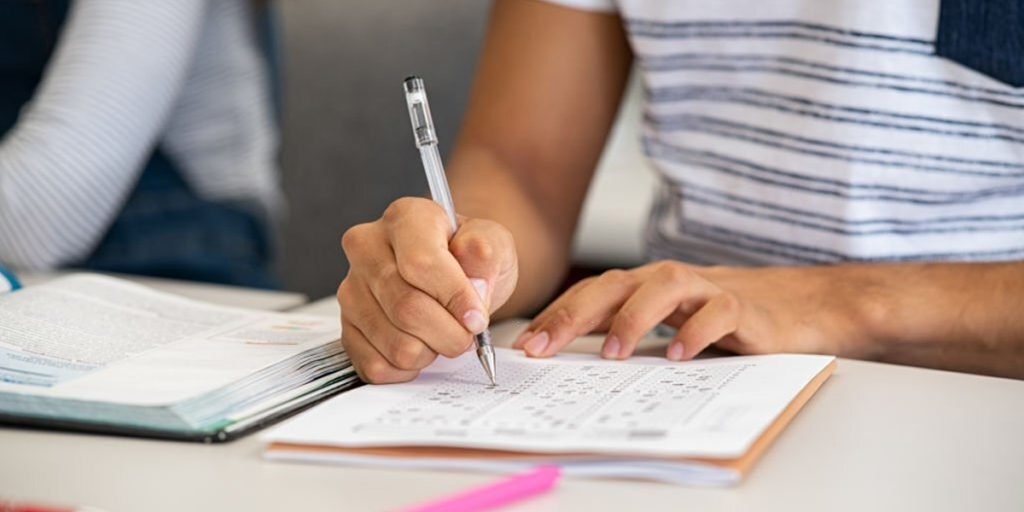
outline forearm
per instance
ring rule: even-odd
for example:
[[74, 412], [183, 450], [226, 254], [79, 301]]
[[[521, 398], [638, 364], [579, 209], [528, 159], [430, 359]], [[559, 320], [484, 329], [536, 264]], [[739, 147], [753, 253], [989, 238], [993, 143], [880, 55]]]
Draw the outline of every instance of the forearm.
[[865, 322], [866, 350], [882, 361], [1024, 378], [1024, 262], [1006, 263], [934, 263], [851, 266], [844, 271], [856, 275], [866, 293], [858, 308], [858, 316]]
[[497, 221], [511, 231], [515, 239], [519, 265], [518, 287], [497, 316], [527, 315], [551, 297], [566, 272], [572, 239], [582, 203], [624, 91], [632, 57], [619, 19], [613, 15], [584, 12], [535, 1], [503, 0], [496, 1], [463, 126], [448, 166], [455, 201], [461, 214]]
[[567, 269], [572, 236], [566, 234], [566, 228], [545, 220], [543, 209], [538, 206], [538, 200], [516, 176], [516, 172], [483, 147], [467, 144], [462, 146], [454, 154], [448, 167], [453, 196], [460, 213], [467, 216], [492, 220], [504, 225], [512, 233], [515, 240], [519, 267], [519, 280], [515, 291], [509, 300], [494, 316], [498, 318], [521, 316], [534, 311], [554, 294]]

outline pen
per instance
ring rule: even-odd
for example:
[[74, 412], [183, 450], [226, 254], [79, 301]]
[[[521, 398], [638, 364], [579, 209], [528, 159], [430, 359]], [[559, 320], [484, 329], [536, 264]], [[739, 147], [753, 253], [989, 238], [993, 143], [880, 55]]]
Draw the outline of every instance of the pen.
[[503, 506], [551, 490], [557, 482], [561, 473], [558, 466], [539, 466], [529, 471], [511, 476], [500, 481], [426, 503], [400, 509], [399, 512], [477, 512]]
[[[416, 145], [420, 153], [432, 198], [443, 208], [448, 218], [453, 235], [459, 229], [453, 202], [437, 146], [438, 142], [423, 81], [420, 77], [413, 76], [405, 79], [404, 88]], [[495, 358], [489, 330], [485, 329], [481, 334], [475, 335], [476, 353], [492, 385], [496, 385]]]

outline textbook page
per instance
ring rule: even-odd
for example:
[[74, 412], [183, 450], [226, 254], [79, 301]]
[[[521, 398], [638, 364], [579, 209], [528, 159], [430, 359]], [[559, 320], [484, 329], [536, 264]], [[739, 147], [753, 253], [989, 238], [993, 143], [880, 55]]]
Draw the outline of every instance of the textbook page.
[[163, 293], [111, 277], [79, 274], [0, 296], [0, 392], [149, 405], [166, 405], [228, 384], [264, 367], [338, 338], [337, 321], [212, 305]]
[[622, 361], [610, 361], [587, 355], [566, 354], [549, 359], [529, 359], [518, 351], [496, 348], [499, 386], [490, 386], [473, 352], [452, 360], [440, 359], [412, 383], [361, 387], [334, 398], [267, 433], [266, 441], [291, 444], [351, 447], [396, 446], [446, 446], [544, 453], [579, 453], [633, 456], [732, 458], [742, 456], [810, 381], [835, 360], [832, 356], [792, 355], [738, 356], [678, 363], [659, 358], [640, 357]]

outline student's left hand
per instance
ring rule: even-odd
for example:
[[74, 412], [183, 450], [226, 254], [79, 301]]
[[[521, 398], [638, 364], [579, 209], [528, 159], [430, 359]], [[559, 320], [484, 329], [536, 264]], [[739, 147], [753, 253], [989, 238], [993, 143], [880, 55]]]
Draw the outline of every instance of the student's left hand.
[[836, 267], [779, 267], [757, 268], [701, 267], [673, 261], [661, 261], [630, 270], [615, 270], [579, 282], [539, 314], [513, 346], [534, 357], [552, 357], [576, 337], [593, 332], [608, 332], [601, 355], [612, 360], [630, 357], [640, 339], [661, 322], [676, 327], [678, 332], [667, 348], [666, 356], [674, 361], [691, 359], [711, 344], [739, 353], [807, 352], [851, 355], [864, 352], [861, 316], [871, 313], [868, 287], [843, 279], [845, 273]]

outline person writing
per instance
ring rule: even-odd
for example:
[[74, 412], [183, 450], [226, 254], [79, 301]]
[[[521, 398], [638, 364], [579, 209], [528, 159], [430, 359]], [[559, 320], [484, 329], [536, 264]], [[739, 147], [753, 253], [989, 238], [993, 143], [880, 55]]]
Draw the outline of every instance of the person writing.
[[661, 322], [679, 329], [664, 353], [671, 360], [688, 360], [712, 344], [737, 353], [810, 352], [1024, 378], [1024, 321], [1018, 313], [1024, 299], [1024, 124], [1019, 123], [1024, 98], [1014, 86], [1024, 83], [1024, 63], [993, 57], [999, 37], [1013, 37], [1014, 17], [967, 10], [965, 1], [887, 3], [883, 17], [865, 2], [678, 2], [587, 0], [500, 0], [496, 1], [466, 118], [448, 166], [452, 193], [462, 219], [453, 237], [443, 211], [428, 199], [402, 198], [390, 205], [379, 220], [349, 228], [341, 242], [352, 267], [338, 290], [345, 346], [362, 378], [378, 384], [412, 379], [438, 355], [455, 357], [472, 347], [472, 337], [493, 319], [526, 315], [547, 303], [566, 271], [577, 217], [633, 64], [641, 71], [646, 89], [645, 152], [660, 172], [662, 185], [645, 234], [651, 263], [633, 269], [612, 271], [576, 284], [537, 315], [514, 345], [534, 357], [551, 357], [581, 334], [607, 331], [601, 355], [612, 360], [630, 358], [641, 336]]

